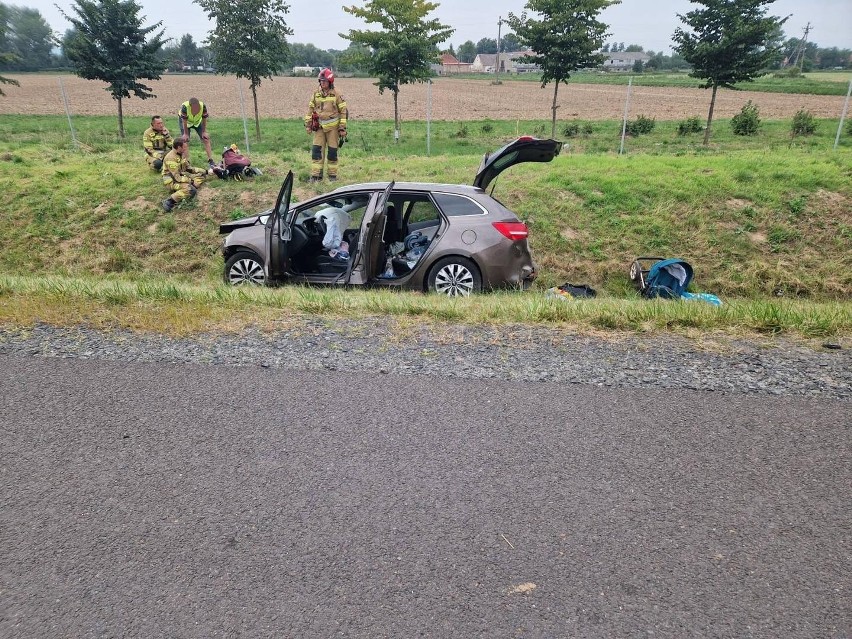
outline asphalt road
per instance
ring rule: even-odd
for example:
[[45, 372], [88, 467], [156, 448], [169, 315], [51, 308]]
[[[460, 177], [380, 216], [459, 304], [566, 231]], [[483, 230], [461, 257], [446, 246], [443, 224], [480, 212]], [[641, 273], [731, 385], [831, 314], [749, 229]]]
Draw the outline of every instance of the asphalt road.
[[850, 402], [673, 390], [650, 390], [355, 373], [0, 356], [0, 637], [786, 637], [849, 637], [852, 632], [850, 514]]

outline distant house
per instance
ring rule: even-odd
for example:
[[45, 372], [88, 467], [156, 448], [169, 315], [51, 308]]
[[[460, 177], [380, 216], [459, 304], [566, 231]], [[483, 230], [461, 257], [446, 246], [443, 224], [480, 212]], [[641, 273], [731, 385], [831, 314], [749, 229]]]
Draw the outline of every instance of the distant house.
[[605, 58], [602, 67], [605, 70], [612, 71], [627, 72], [632, 70], [637, 60], [645, 64], [651, 59], [647, 54], [640, 52], [609, 52], [603, 54]]
[[477, 73], [493, 73], [496, 62], [496, 54], [477, 54], [471, 66], [471, 71]]
[[499, 73], [517, 73], [536, 72], [540, 71], [540, 67], [533, 64], [520, 62], [519, 59], [531, 53], [528, 51], [516, 51], [497, 54], [478, 54], [471, 65], [471, 71], [479, 73], [494, 73], [499, 60]]
[[434, 71], [439, 75], [450, 75], [454, 74], [467, 73], [471, 72], [471, 63], [465, 63], [461, 62], [454, 56], [448, 53], [445, 53], [440, 56], [440, 63]]
[[532, 55], [533, 51], [518, 51], [505, 54], [510, 61], [511, 67], [511, 72], [516, 73], [520, 73], [541, 72], [541, 67], [538, 65], [533, 63], [520, 61], [520, 59], [528, 55]]
[[319, 67], [305, 66], [294, 66], [292, 72], [294, 76], [312, 76], [319, 73]]

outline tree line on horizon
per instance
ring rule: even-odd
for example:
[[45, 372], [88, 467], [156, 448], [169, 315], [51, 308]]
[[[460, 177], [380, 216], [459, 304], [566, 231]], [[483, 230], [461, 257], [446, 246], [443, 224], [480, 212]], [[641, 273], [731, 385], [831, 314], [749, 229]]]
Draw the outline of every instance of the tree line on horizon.
[[[68, 69], [73, 66], [65, 53], [69, 39], [75, 34], [73, 28], [68, 29], [61, 37], [57, 36], [38, 10], [0, 2], [0, 72], [31, 72]], [[821, 47], [816, 43], [793, 37], [785, 39], [782, 31], [776, 38], [781, 40], [781, 48], [773, 69], [797, 61], [803, 72], [841, 68], [852, 68], [852, 48]], [[195, 41], [191, 34], [184, 34], [176, 39], [167, 39], [156, 57], [163, 63], [163, 71], [176, 72], [212, 69], [215, 62], [209, 47]], [[281, 65], [280, 72], [284, 73], [292, 66], [329, 67], [343, 73], [362, 71], [350, 62], [353, 45], [345, 50], [321, 48], [312, 43], [288, 43], [288, 57]], [[603, 43], [601, 53], [643, 52], [651, 59], [643, 65], [645, 70], [666, 70], [687, 68], [688, 64], [677, 52], [667, 55], [661, 51], [647, 50], [641, 45], [612, 42]], [[497, 54], [498, 43], [496, 38], [484, 37], [474, 43], [471, 39], [455, 47], [450, 45], [439, 53], [451, 53], [462, 63], [472, 63], [478, 54]], [[524, 49], [516, 33], [509, 32], [500, 37], [500, 52], [515, 52]]]
[[[119, 136], [124, 137], [122, 100], [133, 96], [142, 99], [153, 97], [152, 89], [142, 81], [158, 80], [167, 68], [192, 69], [213, 67], [216, 73], [248, 79], [254, 102], [256, 137], [261, 137], [257, 90], [263, 80], [281, 74], [286, 65], [332, 67], [339, 72], [350, 69], [375, 77], [379, 92], [392, 91], [394, 104], [395, 139], [399, 139], [398, 93], [404, 85], [428, 80], [441, 52], [453, 53], [460, 61], [470, 61], [476, 54], [514, 49], [526, 52], [520, 61], [537, 65], [542, 88], [553, 82], [552, 132], [555, 136], [559, 84], [566, 83], [574, 72], [599, 67], [606, 52], [642, 51], [641, 45], [608, 42], [608, 25], [599, 19], [600, 12], [621, 0], [528, 0], [519, 16], [510, 12], [504, 22], [510, 30], [499, 42], [486, 38], [464, 42], [456, 52], [451, 45], [443, 47], [455, 30], [429, 15], [441, 5], [427, 0], [366, 0], [362, 6], [342, 6], [343, 10], [375, 28], [350, 30], [340, 36], [351, 43], [345, 51], [322, 50], [314, 46], [287, 42], [293, 32], [285, 20], [290, 6], [283, 0], [195, 0], [214, 25], [202, 47], [188, 33], [171, 45], [162, 28], [162, 21], [144, 27], [137, 0], [74, 0], [69, 11], [59, 10], [72, 25], [59, 41], [37, 10], [0, 3], [0, 71], [45, 70], [64, 62], [80, 77], [104, 81], [118, 107]], [[783, 25], [788, 19], [770, 15], [767, 10], [776, 0], [693, 0], [700, 7], [678, 16], [683, 25], [674, 30], [672, 57], [649, 51], [648, 68], [665, 68], [666, 58], [687, 64], [692, 76], [703, 80], [702, 87], [712, 89], [705, 139], [709, 139], [717, 90], [751, 80], [794, 59], [801, 70], [820, 64], [852, 67], [852, 50], [823, 49], [796, 39], [784, 39]], [[18, 84], [15, 80], [0, 76], [0, 84]]]

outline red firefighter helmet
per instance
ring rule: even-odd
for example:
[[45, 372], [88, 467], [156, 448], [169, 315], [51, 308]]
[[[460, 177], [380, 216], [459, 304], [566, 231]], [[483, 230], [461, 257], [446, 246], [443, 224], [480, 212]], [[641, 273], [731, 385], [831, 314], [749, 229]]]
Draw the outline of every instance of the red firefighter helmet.
[[329, 85], [333, 86], [334, 82], [334, 74], [329, 68], [325, 68], [319, 73], [318, 80], [322, 80], [324, 79], [328, 81]]

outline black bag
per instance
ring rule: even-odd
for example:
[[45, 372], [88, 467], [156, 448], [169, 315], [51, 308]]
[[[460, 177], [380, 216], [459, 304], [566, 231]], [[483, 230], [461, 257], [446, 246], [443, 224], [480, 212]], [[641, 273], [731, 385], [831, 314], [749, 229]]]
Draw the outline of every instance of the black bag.
[[577, 285], [567, 282], [566, 283], [557, 287], [561, 291], [575, 298], [592, 298], [596, 297], [596, 290], [585, 284]]

